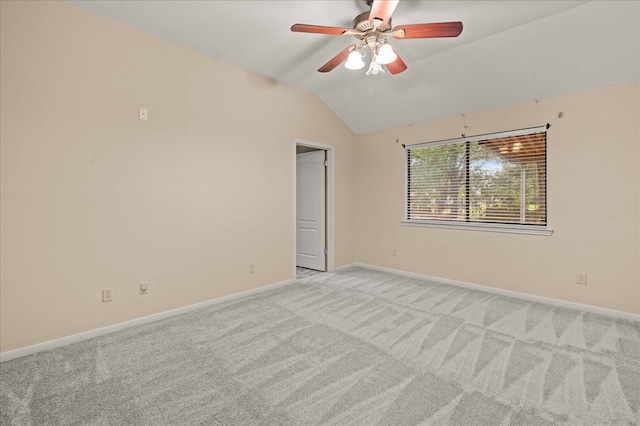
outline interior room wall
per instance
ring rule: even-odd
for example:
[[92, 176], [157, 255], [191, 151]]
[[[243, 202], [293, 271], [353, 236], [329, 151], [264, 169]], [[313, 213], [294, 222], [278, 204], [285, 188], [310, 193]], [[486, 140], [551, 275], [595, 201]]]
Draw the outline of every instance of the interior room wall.
[[[640, 125], [640, 88], [638, 81], [489, 110], [365, 134], [357, 135], [355, 156], [356, 180], [356, 258], [358, 262], [477, 284], [633, 313], [640, 313], [640, 196]], [[554, 231], [552, 236], [542, 236], [405, 226], [401, 225], [404, 214], [405, 151], [400, 144], [412, 144], [536, 126], [551, 123], [548, 133], [548, 225]], [[588, 285], [576, 285], [576, 274], [580, 271], [588, 273]]]
[[[354, 262], [353, 224], [353, 133], [314, 95], [289, 87], [230, 64], [98, 16], [63, 2], [1, 1], [1, 242], [0, 333], [3, 352], [293, 278], [294, 164], [296, 138], [335, 146], [335, 266]], [[101, 303], [101, 289], [113, 288], [113, 302]], [[139, 296], [138, 283], [149, 282], [149, 295]], [[148, 121], [138, 120], [139, 107], [148, 108]], [[255, 263], [255, 273], [249, 273], [248, 264]]]

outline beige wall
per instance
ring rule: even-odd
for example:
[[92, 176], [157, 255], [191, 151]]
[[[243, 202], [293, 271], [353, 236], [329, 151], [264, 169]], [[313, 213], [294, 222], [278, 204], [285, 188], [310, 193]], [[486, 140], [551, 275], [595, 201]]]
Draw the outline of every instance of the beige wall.
[[[1, 352], [293, 278], [293, 228], [294, 142], [296, 138], [335, 146], [335, 266], [354, 262], [352, 148], [355, 135], [316, 97], [213, 58], [118, 24], [62, 2], [1, 1], [1, 287]], [[115, 301], [101, 304], [101, 288], [112, 287]], [[137, 286], [140, 281], [150, 282], [150, 295], [139, 297]], [[138, 107], [149, 108], [149, 121], [138, 120]], [[255, 262], [256, 273], [248, 274], [248, 263]]]
[[[640, 313], [640, 200], [638, 196], [640, 180], [640, 89], [638, 81], [513, 106], [359, 135], [356, 144], [356, 258], [359, 262], [624, 311]], [[548, 223], [554, 231], [552, 237], [402, 226], [404, 194], [404, 151], [400, 145], [438, 140], [535, 126], [551, 123], [548, 135]], [[588, 272], [588, 285], [583, 287], [574, 283], [577, 270]], [[398, 257], [391, 256], [393, 248], [398, 249]]]
[[[356, 136], [314, 96], [267, 79], [227, 63], [118, 24], [65, 3], [1, 1], [0, 133], [1, 162], [0, 351], [2, 352], [292, 278], [293, 230], [294, 138], [335, 146], [335, 266], [361, 262], [631, 312], [640, 313], [640, 131], [638, 122], [640, 90], [638, 82]], [[400, 226], [403, 214], [404, 152], [400, 145], [539, 125], [549, 123], [549, 222], [555, 233], [549, 237]], [[590, 283], [585, 287], [574, 284], [576, 271], [588, 271]], [[100, 303], [101, 288], [114, 288], [114, 302]], [[149, 281], [151, 294], [141, 297], [136, 293], [139, 281]], [[149, 122], [137, 120], [138, 107], [149, 108]], [[250, 261], [257, 265], [254, 275], [247, 272]]]

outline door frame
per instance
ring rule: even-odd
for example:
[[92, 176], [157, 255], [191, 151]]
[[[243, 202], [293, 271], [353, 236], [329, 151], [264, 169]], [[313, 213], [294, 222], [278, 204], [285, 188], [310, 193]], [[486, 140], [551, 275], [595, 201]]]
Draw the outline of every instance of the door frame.
[[292, 265], [293, 277], [296, 278], [297, 250], [297, 231], [296, 227], [297, 207], [297, 146], [301, 146], [319, 149], [325, 151], [326, 159], [327, 163], [325, 184], [326, 210], [325, 220], [327, 257], [326, 255], [326, 270], [329, 272], [334, 270], [334, 147], [330, 145], [307, 141], [300, 139], [294, 139], [293, 144], [293, 217], [292, 225], [293, 233], [293, 257]]

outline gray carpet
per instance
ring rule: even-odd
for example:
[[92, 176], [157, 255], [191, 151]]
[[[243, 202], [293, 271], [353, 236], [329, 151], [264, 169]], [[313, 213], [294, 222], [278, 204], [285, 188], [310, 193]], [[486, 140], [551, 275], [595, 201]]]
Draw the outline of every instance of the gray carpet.
[[626, 425], [639, 423], [640, 395], [640, 322], [631, 321], [357, 268], [335, 273], [324, 273], [305, 278], [294, 284], [238, 299], [176, 317], [0, 364], [0, 424], [119, 425], [193, 425], [538, 425], [559, 424]]
[[311, 269], [297, 266], [299, 267], [296, 267], [296, 278], [298, 279], [302, 279], [307, 278], [323, 272], [320, 271]]

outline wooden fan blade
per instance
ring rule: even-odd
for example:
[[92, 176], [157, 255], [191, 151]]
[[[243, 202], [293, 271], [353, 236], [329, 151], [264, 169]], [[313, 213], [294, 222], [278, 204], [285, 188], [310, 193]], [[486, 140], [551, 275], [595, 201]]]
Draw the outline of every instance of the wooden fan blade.
[[346, 59], [353, 48], [354, 48], [355, 44], [352, 44], [344, 49], [325, 64], [320, 68], [319, 67], [318, 72], [328, 72], [334, 69]]
[[[383, 25], [388, 23], [391, 16], [397, 5], [400, 0], [374, 0], [371, 9], [369, 16], [369, 21], [376, 27]], [[381, 21], [377, 26], [374, 20]]]
[[406, 70], [407, 66], [395, 50], [393, 51], [395, 52], [397, 56], [396, 60], [386, 65], [387, 68], [391, 74], [398, 74]]
[[347, 31], [351, 32], [354, 30], [351, 28], [346, 28], [323, 26], [303, 24], [295, 24], [291, 26], [291, 32], [297, 32], [312, 33], [334, 35], [342, 35]]
[[417, 24], [401, 25], [393, 28], [392, 34], [394, 38], [410, 39], [425, 38], [456, 37], [462, 32], [463, 26], [462, 22], [443, 22], [441, 23], [431, 23]]

